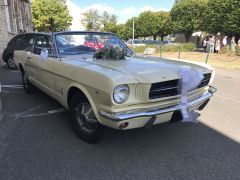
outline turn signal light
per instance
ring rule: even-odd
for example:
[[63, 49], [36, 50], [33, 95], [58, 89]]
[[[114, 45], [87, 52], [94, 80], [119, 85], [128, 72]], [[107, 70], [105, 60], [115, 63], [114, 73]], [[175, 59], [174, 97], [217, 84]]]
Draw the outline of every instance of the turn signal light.
[[124, 129], [125, 128], [130, 124], [127, 122], [123, 123], [122, 122], [119, 126], [120, 129]]

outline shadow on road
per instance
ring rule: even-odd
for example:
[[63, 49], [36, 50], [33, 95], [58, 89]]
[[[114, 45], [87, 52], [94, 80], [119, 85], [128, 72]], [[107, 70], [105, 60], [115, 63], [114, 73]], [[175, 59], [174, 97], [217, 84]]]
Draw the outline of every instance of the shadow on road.
[[58, 108], [61, 106], [42, 92], [38, 92], [32, 95], [3, 94], [3, 107], [7, 111], [6, 115], [0, 125], [1, 136], [0, 141], [0, 162], [0, 179], [236, 179], [240, 177], [240, 145], [237, 143], [201, 123], [183, 123], [163, 124], [155, 126], [151, 130], [139, 129], [127, 131], [119, 131], [108, 129], [102, 142], [95, 145], [88, 144], [80, 140], [75, 134], [72, 129], [68, 112], [43, 117], [25, 118], [14, 120], [12, 114], [21, 112], [31, 107], [42, 106], [40, 111]]

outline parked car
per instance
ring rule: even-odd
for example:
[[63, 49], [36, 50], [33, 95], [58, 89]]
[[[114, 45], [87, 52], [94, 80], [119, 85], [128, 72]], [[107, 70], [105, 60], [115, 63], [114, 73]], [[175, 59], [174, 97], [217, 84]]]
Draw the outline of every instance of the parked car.
[[[57, 32], [49, 39], [49, 35], [39, 34], [34, 35], [33, 42], [27, 48], [30, 52], [23, 50], [18, 50], [14, 52], [14, 57], [21, 72], [23, 84], [26, 93], [32, 93], [35, 87], [40, 89], [58, 101], [66, 108], [70, 110], [72, 116], [73, 126], [80, 138], [88, 142], [95, 143], [101, 139], [105, 128], [105, 126], [120, 130], [126, 130], [135, 128], [148, 127], [160, 123], [177, 121], [182, 119], [180, 111], [183, 107], [188, 108], [188, 111], [202, 110], [206, 105], [216, 89], [208, 85], [212, 82], [214, 75], [214, 71], [210, 66], [178, 61], [153, 59], [146, 57], [136, 55], [115, 35], [110, 33], [90, 32]], [[88, 47], [84, 45], [84, 40], [90, 34], [97, 39], [104, 39], [108, 42], [114, 42], [114, 46], [125, 50], [126, 59], [118, 60], [95, 59], [96, 52], [95, 47]], [[199, 83], [199, 85], [187, 93], [185, 105], [181, 105], [181, 77], [179, 72], [182, 66], [186, 66], [194, 70], [204, 77]], [[65, 39], [64, 43], [58, 41], [63, 38]]]
[[158, 45], [162, 43], [160, 40], [146, 40], [145, 43], [148, 44]]
[[136, 47], [142, 46], [146, 46], [145, 42], [143, 41], [145, 40], [137, 39], [134, 40], [131, 39], [127, 41], [127, 45], [129, 46]]
[[172, 41], [168, 40], [161, 41], [159, 40], [146, 40], [145, 42], [146, 44], [155, 45], [170, 45], [174, 44]]
[[[4, 49], [2, 57], [3, 61], [7, 64], [10, 69], [14, 69], [18, 67], [16, 65], [15, 63], [14, 56], [14, 51], [17, 50], [31, 50], [26, 48], [33, 46], [34, 40], [34, 36], [38, 34], [43, 34], [48, 35], [45, 33], [27, 33], [25, 34], [20, 34], [12, 38], [5, 49]], [[50, 37], [49, 33], [48, 36]]]

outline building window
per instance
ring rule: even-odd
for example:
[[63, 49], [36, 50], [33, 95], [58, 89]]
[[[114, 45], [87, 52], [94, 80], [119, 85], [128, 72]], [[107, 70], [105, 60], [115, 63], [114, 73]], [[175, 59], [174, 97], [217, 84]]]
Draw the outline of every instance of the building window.
[[13, 3], [12, 5], [11, 0], [4, 0], [4, 2], [6, 6], [5, 10], [6, 14], [6, 19], [8, 30], [8, 31], [12, 33], [16, 33], [16, 23], [14, 17], [15, 16], [14, 12]]

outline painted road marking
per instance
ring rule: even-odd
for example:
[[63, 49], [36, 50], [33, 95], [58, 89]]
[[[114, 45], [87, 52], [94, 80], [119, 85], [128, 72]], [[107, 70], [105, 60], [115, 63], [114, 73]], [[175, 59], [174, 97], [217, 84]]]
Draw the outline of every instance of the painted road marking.
[[32, 108], [20, 113], [14, 115], [15, 119], [18, 119], [27, 114], [31, 112], [41, 108], [43, 106], [39, 106]]
[[2, 85], [2, 88], [23, 88], [23, 85]]
[[10, 93], [19, 94], [17, 93], [22, 94], [26, 92], [17, 92], [5, 91], [3, 89], [2, 93]]
[[28, 114], [26, 114], [30, 111], [26, 111], [22, 113], [21, 112], [19, 117], [19, 114], [16, 118], [15, 116], [15, 119], [27, 118], [38, 117], [51, 115], [56, 114], [62, 113], [68, 111], [64, 108], [60, 108], [60, 109], [51, 110], [45, 113]]

